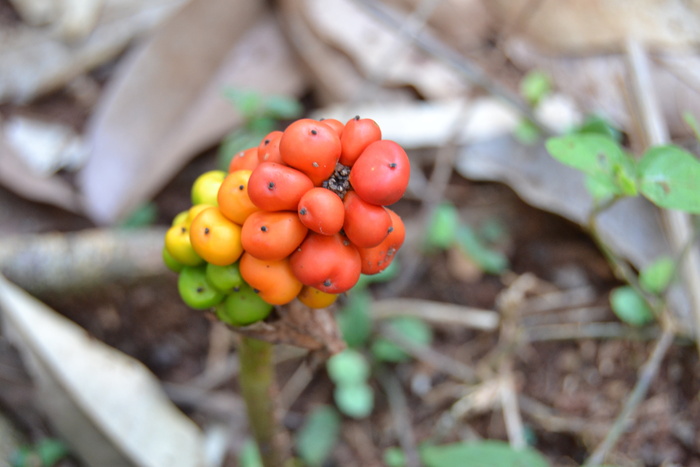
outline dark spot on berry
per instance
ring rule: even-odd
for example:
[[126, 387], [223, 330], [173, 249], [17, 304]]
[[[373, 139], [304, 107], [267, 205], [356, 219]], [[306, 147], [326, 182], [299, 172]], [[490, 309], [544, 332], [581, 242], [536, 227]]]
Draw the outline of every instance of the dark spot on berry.
[[323, 283], [323, 284], [325, 287], [329, 287], [333, 284], [332, 283], [330, 279], [326, 279]]
[[318, 163], [314, 161], [313, 163], [312, 161], [312, 166], [315, 168], [319, 167], [319, 164]]
[[343, 245], [345, 246], [349, 246], [350, 244], [351, 243], [347, 240], [343, 240]]
[[199, 293], [203, 293], [204, 291], [204, 287], [200, 286], [198, 288], [197, 286], [196, 292]]
[[397, 167], [397, 164], [395, 163], [391, 163], [388, 165], [390, 169], [391, 167], [392, 169]]
[[302, 207], [299, 212], [300, 215], [306, 215], [308, 211], [307, 210], [305, 207]]
[[245, 186], [243, 185], [239, 185], [239, 190], [241, 190], [241, 191], [245, 189]]
[[268, 184], [268, 188], [269, 190], [273, 190], [275, 187], [275, 183], [272, 181], [271, 180]]
[[208, 235], [210, 233], [210, 229], [207, 227], [205, 227], [204, 232], [205, 235]]
[[254, 293], [259, 294], [260, 290], [255, 288], [253, 290]]
[[359, 114], [358, 116], [357, 114], [354, 118], [355, 120], [359, 120], [360, 118]]
[[263, 225], [264, 226], [261, 226], [260, 230], [263, 232], [267, 232], [268, 230], [268, 228], [267, 227]]
[[268, 145], [270, 143], [270, 139], [265, 139], [264, 141], [264, 145]]
[[393, 226], [390, 226], [387, 231], [389, 233], [393, 232], [394, 229]]
[[317, 133], [318, 133], [316, 129], [313, 129], [309, 132], [313, 135], [317, 135]]
[[237, 286], [233, 288], [234, 293], [235, 292], [239, 292], [240, 291], [240, 287]]
[[181, 227], [181, 233], [183, 233], [183, 234], [187, 232], [187, 231], [186, 227]]

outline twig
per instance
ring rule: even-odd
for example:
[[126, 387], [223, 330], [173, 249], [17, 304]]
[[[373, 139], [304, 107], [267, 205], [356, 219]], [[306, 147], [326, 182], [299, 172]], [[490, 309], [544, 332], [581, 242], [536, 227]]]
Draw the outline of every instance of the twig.
[[603, 440], [584, 464], [586, 466], [593, 466], [600, 465], [604, 460], [608, 453], [614, 446], [627, 427], [634, 413], [639, 405], [645, 397], [651, 384], [658, 372], [660, 365], [664, 358], [673, 341], [674, 335], [673, 330], [666, 328], [654, 348], [651, 355], [641, 368], [639, 378], [632, 391], [625, 402], [621, 411]]
[[420, 467], [421, 464], [411, 423], [408, 414], [411, 413], [399, 380], [392, 372], [379, 370], [378, 375], [378, 379], [384, 390], [387, 396], [390, 412], [400, 445], [406, 457], [406, 461], [405, 465], [408, 467]]
[[476, 376], [474, 370], [468, 366], [443, 354], [432, 349], [432, 347], [417, 344], [394, 330], [389, 326], [379, 328], [381, 335], [395, 344], [418, 360], [423, 362], [444, 373], [460, 381], [468, 383], [472, 383], [476, 381]]
[[517, 397], [517, 390], [514, 383], [514, 379], [511, 367], [512, 363], [509, 359], [507, 363], [502, 364], [500, 373], [503, 380], [500, 390], [501, 404], [503, 411], [505, 423], [509, 441], [511, 445], [514, 449], [521, 449], [526, 446], [524, 430]]
[[468, 80], [493, 95], [499, 97], [511, 105], [540, 128], [543, 133], [548, 134], [550, 131], [523, 101], [520, 97], [509, 89], [497, 82], [483, 70], [440, 41], [428, 35], [422, 34], [413, 34], [403, 27], [403, 22], [388, 12], [376, 2], [365, 0], [354, 0], [376, 18], [422, 50], [426, 53], [437, 58], [451, 67], [461, 74]]
[[658, 335], [658, 328], [652, 327], [638, 330], [633, 328], [628, 325], [614, 322], [604, 322], [602, 323], [585, 323], [587, 324], [573, 323], [533, 326], [525, 329], [527, 340], [530, 342], [564, 340], [591, 339], [609, 339], [613, 338], [626, 339], [640, 339], [642, 340], [651, 339]]
[[378, 320], [386, 319], [398, 316], [410, 316], [420, 318], [438, 325], [457, 325], [480, 330], [491, 331], [497, 329], [500, 319], [499, 314], [494, 311], [452, 304], [419, 299], [403, 298], [379, 300], [372, 304], [372, 318]]

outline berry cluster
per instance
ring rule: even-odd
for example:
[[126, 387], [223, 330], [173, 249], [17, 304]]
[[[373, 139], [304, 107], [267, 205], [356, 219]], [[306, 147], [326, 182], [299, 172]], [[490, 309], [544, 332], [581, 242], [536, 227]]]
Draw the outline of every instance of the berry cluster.
[[351, 289], [363, 274], [375, 274], [387, 268], [404, 241], [405, 229], [401, 218], [386, 207], [402, 198], [408, 184], [411, 167], [405, 151], [395, 142], [381, 139], [381, 130], [374, 120], [356, 117], [345, 124], [335, 119], [320, 120], [304, 119], [295, 121], [283, 131], [273, 131], [264, 138], [259, 146], [242, 151], [232, 159], [228, 172], [212, 171], [199, 176], [192, 189], [193, 207], [177, 216], [165, 237], [164, 259], [171, 269], [180, 272], [179, 289], [183, 300], [191, 307], [201, 309], [215, 307], [220, 319], [235, 325], [245, 325], [265, 318], [274, 305], [283, 305], [297, 298], [311, 308], [326, 307], [335, 301], [337, 295]]

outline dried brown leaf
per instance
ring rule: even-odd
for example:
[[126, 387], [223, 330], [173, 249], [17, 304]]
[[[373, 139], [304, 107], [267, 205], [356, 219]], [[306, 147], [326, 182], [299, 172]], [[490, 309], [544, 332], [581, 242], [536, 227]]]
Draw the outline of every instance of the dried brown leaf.
[[[73, 79], [112, 58], [123, 50], [134, 37], [146, 33], [172, 13], [176, 7], [183, 3], [183, 0], [105, 0], [98, 23], [88, 36], [79, 41], [65, 42], [50, 28], [33, 28], [21, 26], [0, 28], [0, 102], [26, 102], [37, 96], [60, 88]], [[47, 5], [58, 2], [43, 2]]]
[[242, 120], [223, 96], [224, 87], [251, 88], [263, 93], [295, 95], [302, 89], [304, 82], [272, 18], [266, 15], [260, 2], [248, 0], [233, 3], [226, 0], [193, 0], [159, 30], [152, 39], [121, 68], [91, 121], [88, 137], [94, 152], [79, 178], [87, 213], [99, 223], [112, 223], [126, 215], [139, 204], [153, 195], [195, 154], [211, 145]]
[[0, 136], [0, 184], [21, 196], [30, 200], [52, 204], [73, 212], [80, 212], [81, 208], [78, 195], [70, 184], [59, 176], [40, 176], [35, 174], [24, 164], [20, 158], [7, 144], [3, 136]]

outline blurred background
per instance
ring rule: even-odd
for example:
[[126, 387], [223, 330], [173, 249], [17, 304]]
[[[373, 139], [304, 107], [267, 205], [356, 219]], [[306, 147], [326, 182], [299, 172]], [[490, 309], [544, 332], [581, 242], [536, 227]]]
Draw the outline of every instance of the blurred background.
[[[700, 290], [691, 278], [672, 300], [669, 312], [679, 331], [673, 344], [654, 354], [663, 326], [652, 320], [626, 320], [611, 309], [609, 295], [622, 283], [595, 243], [601, 240], [635, 271], [674, 251], [674, 228], [648, 203], [636, 198], [605, 212], [594, 239], [587, 229], [593, 202], [581, 173], [554, 160], [544, 148], [547, 137], [582, 130], [606, 134], [637, 156], [653, 145], [675, 143], [697, 154], [695, 116], [700, 116], [700, 1], [531, 0], [0, 0], [0, 443], [0, 465], [252, 466], [257, 465], [237, 384], [236, 335], [205, 313], [188, 309], [177, 295], [177, 277], [162, 264], [162, 238], [174, 215], [189, 208], [191, 183], [204, 171], [227, 168], [232, 156], [297, 118], [373, 118], [384, 136], [404, 146], [412, 161], [411, 180], [405, 198], [392, 207], [406, 221], [407, 239], [392, 270], [346, 295], [334, 307], [344, 337], [371, 370], [369, 396], [341, 400], [319, 352], [286, 345], [276, 346], [280, 406], [293, 449], [304, 465], [343, 466], [491, 465], [576, 466], [600, 451], [610, 466], [700, 466], [697, 324], [692, 290]], [[639, 381], [649, 386], [615, 444], [602, 443]], [[652, 360], [647, 379], [638, 372]]]

